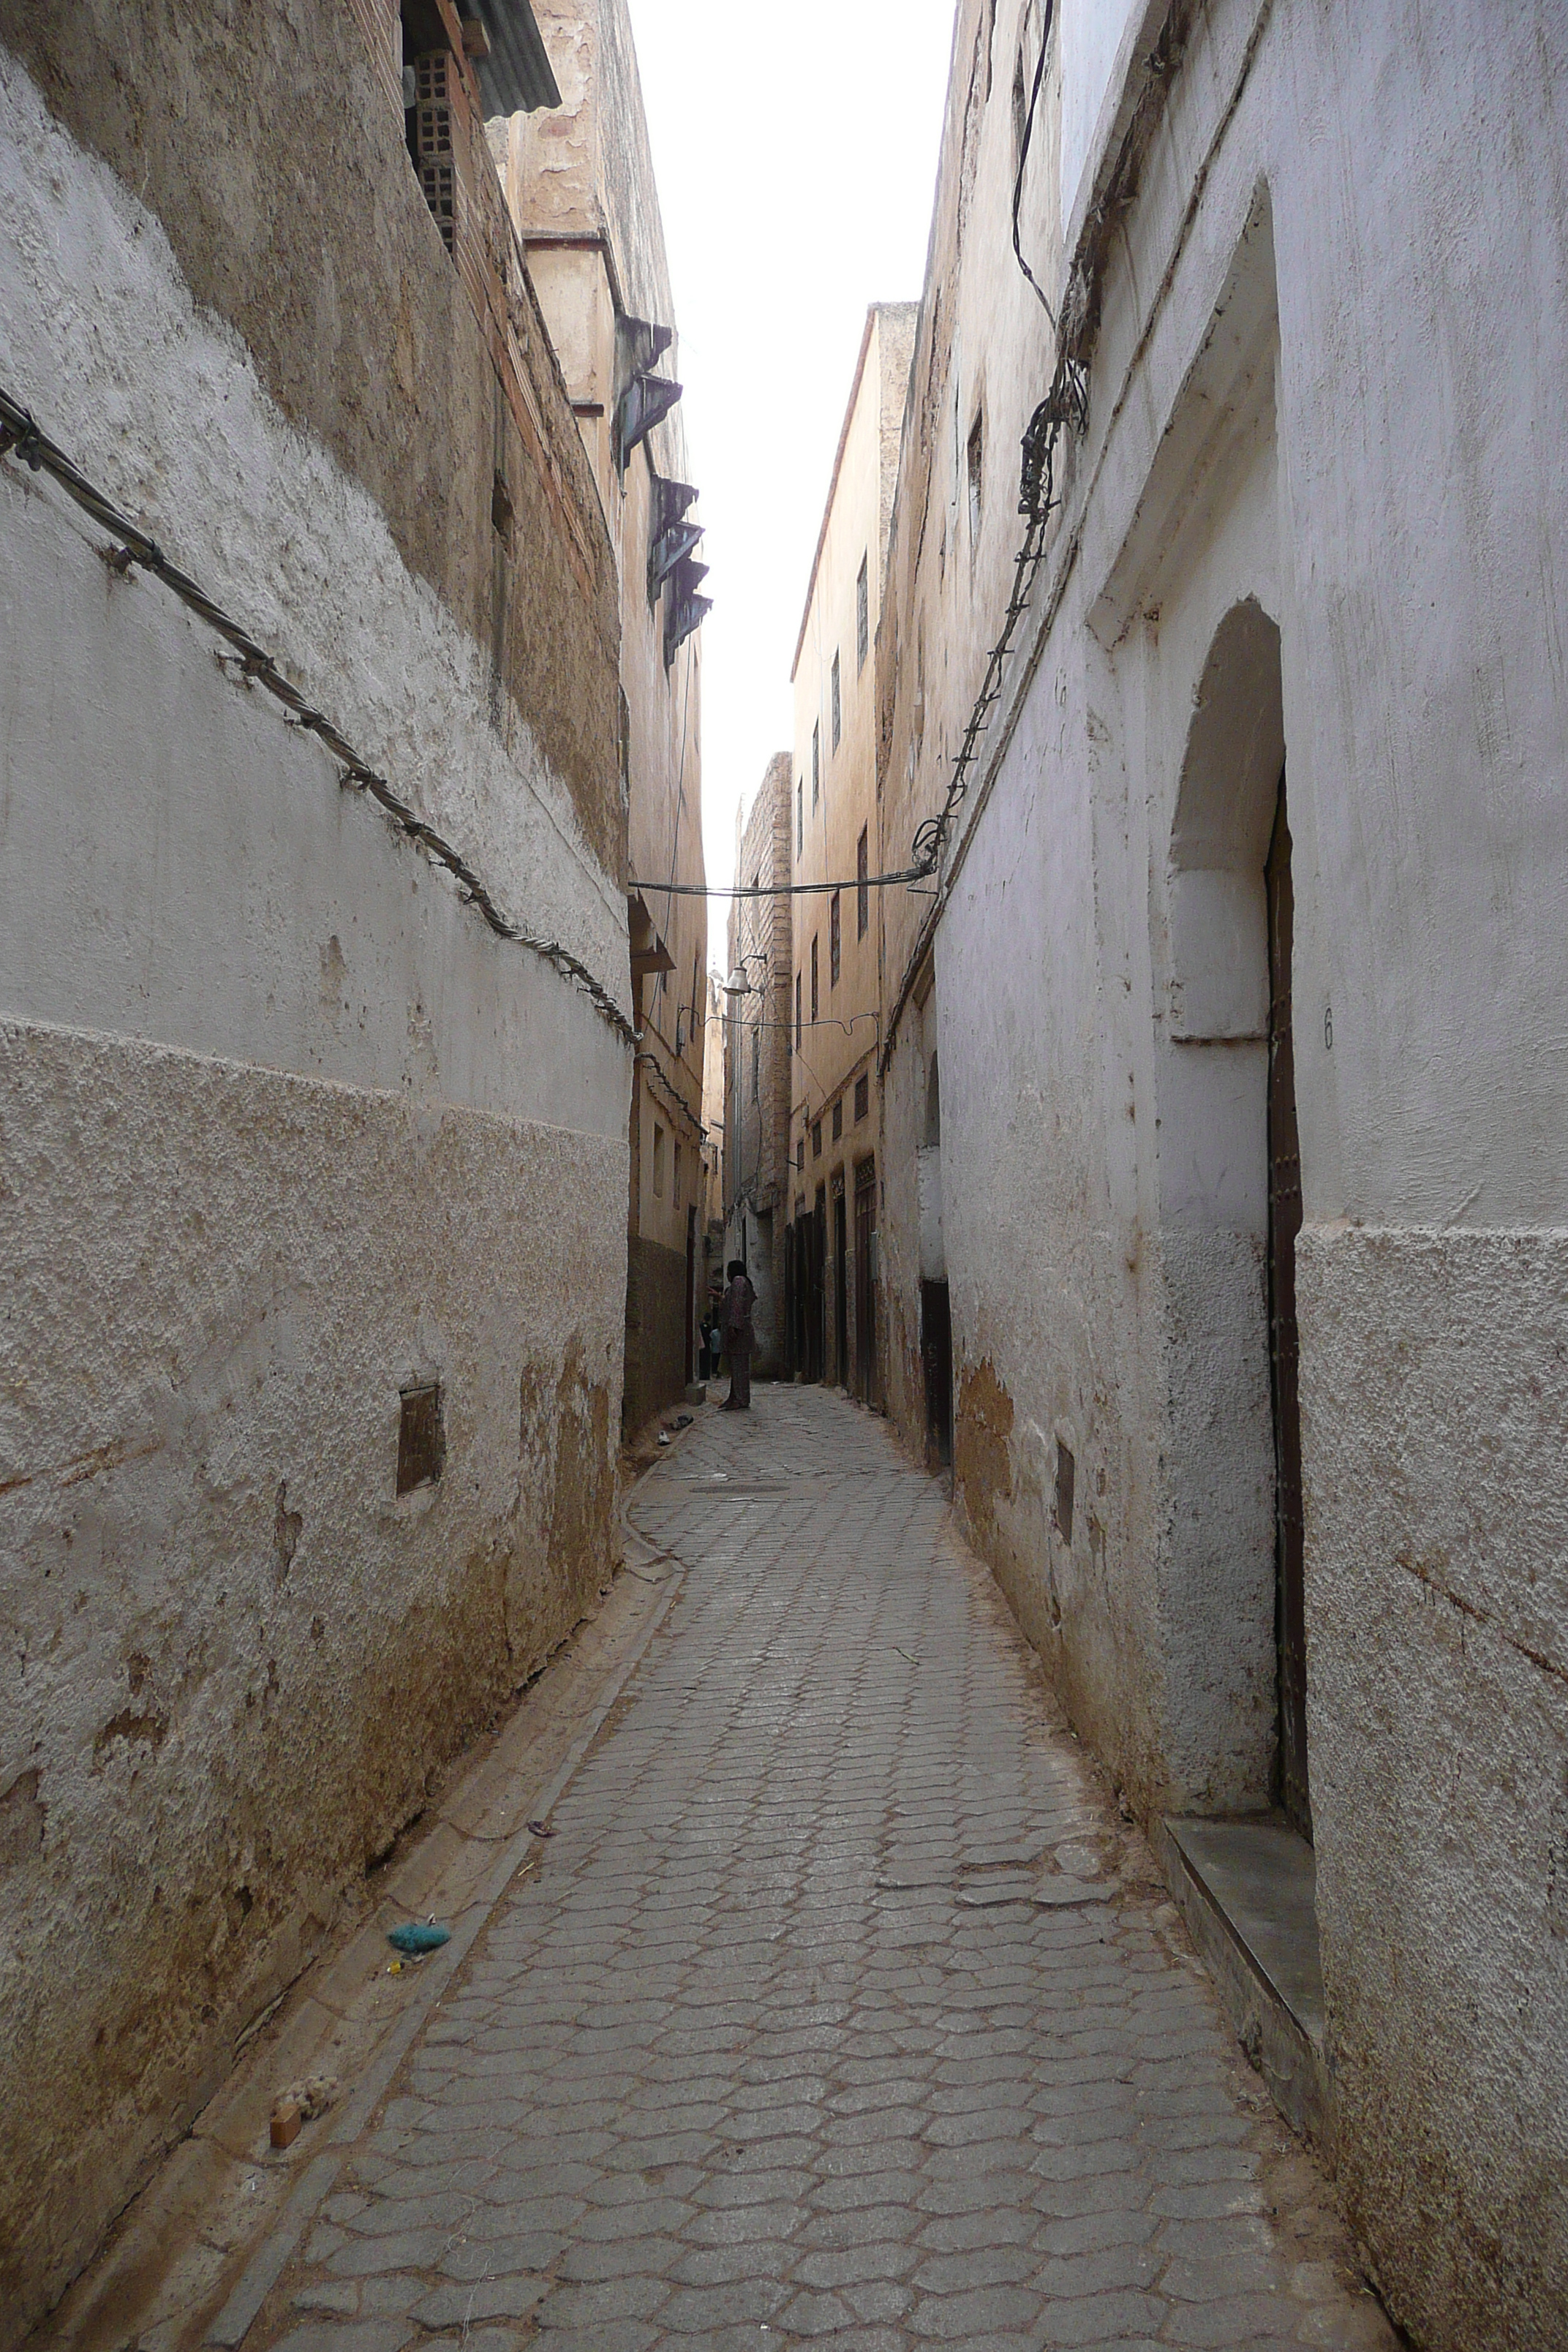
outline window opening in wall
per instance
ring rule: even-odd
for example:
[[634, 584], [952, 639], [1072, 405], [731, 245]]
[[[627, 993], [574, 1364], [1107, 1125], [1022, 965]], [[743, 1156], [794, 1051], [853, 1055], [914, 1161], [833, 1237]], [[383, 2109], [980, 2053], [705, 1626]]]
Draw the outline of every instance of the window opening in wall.
[[458, 62], [447, 48], [440, 47], [421, 52], [414, 59], [414, 105], [405, 115], [411, 152], [423, 194], [449, 255], [454, 254], [457, 230], [457, 162], [454, 122], [455, 110], [465, 103]]
[[760, 1029], [754, 1027], [752, 1035], [752, 1098], [754, 1104], [760, 1101]]
[[868, 1115], [868, 1075], [864, 1074], [856, 1080], [854, 1095], [854, 1117], [857, 1123], [862, 1122]]
[[1055, 1521], [1064, 1543], [1071, 1548], [1072, 1537], [1076, 1470], [1075, 1457], [1069, 1448], [1058, 1440], [1057, 1451], [1057, 1468], [1055, 1486]]
[[810, 966], [811, 986], [811, 1017], [815, 1025], [819, 1017], [819, 990], [818, 938], [814, 934], [811, 945]]
[[868, 829], [862, 827], [857, 845], [857, 912], [858, 938], [865, 938], [868, 928], [869, 906], [868, 868]]
[[418, 1383], [400, 1391], [399, 1435], [395, 1488], [398, 1496], [439, 1481], [445, 1464], [444, 1398], [440, 1381]]
[[838, 748], [841, 738], [841, 670], [839, 655], [836, 651], [831, 667], [831, 689], [830, 698], [831, 718], [831, 745], [834, 751]]
[[656, 1197], [663, 1198], [665, 1191], [665, 1158], [666, 1141], [665, 1131], [660, 1124], [656, 1121], [653, 1129], [653, 1151], [652, 1155], [653, 1188]]
[[797, 860], [804, 852], [804, 798], [805, 783], [804, 774], [797, 779], [796, 796], [796, 855]]
[[682, 1202], [682, 1151], [681, 1147], [678, 1141], [673, 1148], [673, 1206], [679, 1208]]
[[630, 716], [628, 700], [623, 688], [618, 693], [619, 740], [618, 744], [619, 775], [622, 813], [629, 812]]
[[841, 968], [841, 893], [836, 889], [830, 899], [830, 987], [837, 987]]
[[820, 788], [820, 721], [814, 723], [812, 740], [812, 804], [814, 813], [818, 805]]
[[868, 651], [868, 556], [863, 555], [857, 580], [857, 674], [863, 668]]
[[927, 1146], [941, 1146], [941, 1105], [939, 1059], [937, 1052], [933, 1049], [930, 1060], [927, 1091], [924, 1140]]
[[802, 977], [798, 971], [795, 976], [795, 1051], [800, 1052], [802, 1045], [803, 1024], [802, 1013]]
[[969, 436], [967, 449], [967, 467], [969, 520], [972, 553], [979, 536], [983, 507], [984, 436], [984, 414], [977, 413]]
[[843, 1108], [842, 1098], [838, 1098], [833, 1105], [831, 1118], [831, 1131], [832, 1140], [836, 1142], [841, 1139], [843, 1129]]
[[822, 1128], [820, 1117], [812, 1124], [812, 1144], [814, 1160], [820, 1158], [822, 1151]]
[[796, 1151], [796, 1163], [797, 1171], [804, 1171], [805, 1152], [805, 1139], [804, 1131], [797, 1143]]

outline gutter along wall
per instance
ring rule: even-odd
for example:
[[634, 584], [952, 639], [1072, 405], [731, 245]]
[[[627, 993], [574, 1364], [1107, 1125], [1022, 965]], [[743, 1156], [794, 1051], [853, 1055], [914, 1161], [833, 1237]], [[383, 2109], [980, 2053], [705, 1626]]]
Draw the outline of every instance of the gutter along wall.
[[[105, 568], [102, 533], [15, 457], [0, 464], [0, 1032], [5, 1382], [0, 1400], [0, 1575], [8, 1659], [0, 1717], [0, 2343], [16, 2343], [226, 2068], [236, 2038], [321, 1944], [345, 1893], [425, 1801], [430, 1778], [571, 1628], [609, 1563], [621, 1372], [628, 1049], [615, 1027], [544, 959], [497, 937], [439, 875], [155, 579]], [[278, 660], [423, 818], [457, 844], [511, 921], [571, 947], [629, 1012], [618, 786], [616, 576], [591, 476], [525, 278], [512, 283], [508, 336], [458, 277], [409, 164], [400, 109], [349, 11], [148, 9], [102, 3], [72, 15], [0, 7], [0, 180], [12, 228], [0, 252], [5, 387]], [[440, 1478], [398, 1493], [404, 1391], [439, 1385]], [[495, 521], [498, 477], [514, 510], [510, 545]]]
[[[1338, 5], [1305, 12], [1231, 0], [1204, 11], [1144, 9], [1079, 190], [1068, 345], [1088, 364], [1088, 428], [1060, 444], [1064, 508], [943, 865], [941, 910], [918, 952], [928, 905], [887, 894], [889, 1008], [911, 977], [887, 1063], [884, 1261], [892, 1411], [921, 1436], [920, 1171], [930, 1054], [941, 1057], [942, 1234], [953, 1308], [955, 1497], [1085, 1733], [1145, 1811], [1248, 1812], [1277, 1794], [1273, 1437], [1268, 1315], [1269, 995], [1262, 871], [1284, 765], [1295, 911], [1290, 996], [1305, 1223], [1297, 1245], [1306, 1568], [1307, 1746], [1340, 2189], [1396, 2320], [1444, 2352], [1555, 2342], [1568, 2290], [1567, 2009], [1568, 1638], [1563, 1100], [1565, 703], [1555, 556], [1568, 507], [1561, 443], [1539, 425], [1568, 353], [1568, 212], [1555, 95], [1529, 25], [1464, 5], [1420, 35]], [[1055, 341], [1009, 250], [1016, 6], [962, 9], [931, 252], [901, 462], [885, 632], [898, 653], [881, 760], [889, 864], [939, 801], [1012, 577], [1018, 432], [1052, 377]], [[1068, 282], [1052, 66], [1026, 182], [1024, 247], [1052, 299]], [[983, 408], [998, 468], [969, 574], [963, 511], [966, 436]], [[1488, 158], [1457, 187], [1454, 152]]]

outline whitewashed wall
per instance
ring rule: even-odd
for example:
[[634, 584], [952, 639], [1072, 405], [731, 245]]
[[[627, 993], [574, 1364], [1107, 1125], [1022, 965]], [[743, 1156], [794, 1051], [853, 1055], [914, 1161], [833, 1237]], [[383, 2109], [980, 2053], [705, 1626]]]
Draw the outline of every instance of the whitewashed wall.
[[[0, 465], [0, 2344], [16, 2342], [224, 2066], [235, 2036], [321, 1943], [342, 1894], [424, 1801], [430, 1776], [574, 1624], [610, 1559], [623, 1336], [629, 1055], [620, 1037], [547, 962], [500, 940], [267, 697], [218, 663], [216, 640], [153, 579], [112, 575], [93, 532], [58, 491], [13, 460]], [[191, 300], [157, 219], [50, 118], [22, 68], [0, 51], [0, 381], [260, 640], [404, 796], [458, 844], [511, 919], [569, 945], [625, 999], [625, 908], [520, 711], [493, 696], [491, 660], [405, 564], [370, 498], [265, 395], [240, 340]], [[399, 1389], [435, 1375], [446, 1389], [447, 1471], [438, 1485], [396, 1496]]]
[[[943, 1229], [959, 1375], [958, 1498], [1087, 1733], [1144, 1805], [1220, 1811], [1265, 1798], [1271, 1725], [1272, 1576], [1257, 1006], [1203, 988], [1175, 832], [1178, 792], [1209, 650], [1226, 614], [1250, 601], [1277, 628], [1295, 883], [1296, 1074], [1307, 1217], [1299, 1254], [1306, 1496], [1310, 1758], [1342, 2193], [1398, 2319], [1441, 2352], [1554, 2341], [1568, 2289], [1568, 677], [1560, 651], [1568, 455], [1548, 419], [1568, 360], [1568, 185], [1545, 12], [1455, 5], [1437, 24], [1334, 5], [1304, 11], [1226, 0], [1191, 16], [1191, 36], [1108, 254], [1084, 433], [1068, 457], [1066, 511], [1036, 606], [1051, 620], [1017, 665], [964, 808], [933, 961], [942, 1093]], [[1036, 367], [997, 280], [1010, 257], [994, 169], [1008, 127], [974, 110], [978, 163], [952, 161], [946, 201], [969, 203], [961, 270], [942, 289], [948, 415]], [[923, 1061], [908, 1013], [889, 1079], [889, 1263], [907, 1324], [920, 1237], [913, 1173]], [[979, 680], [978, 647], [952, 587], [923, 728], [950, 751]], [[1063, 93], [1064, 212], [1082, 211], [1073, 143], [1103, 101]], [[1078, 1464], [1072, 1541], [1053, 1517], [1057, 1447]], [[912, 739], [903, 679], [888, 766], [895, 787]], [[961, 37], [950, 131], [973, 84]], [[940, 216], [932, 253], [952, 265], [952, 218]]]

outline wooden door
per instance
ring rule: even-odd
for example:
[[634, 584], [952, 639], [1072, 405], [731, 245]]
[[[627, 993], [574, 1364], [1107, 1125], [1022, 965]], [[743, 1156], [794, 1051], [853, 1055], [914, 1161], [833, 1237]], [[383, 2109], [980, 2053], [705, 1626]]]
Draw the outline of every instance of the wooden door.
[[836, 1384], [847, 1388], [849, 1384], [847, 1356], [847, 1217], [842, 1172], [836, 1176], [833, 1201], [834, 1296], [834, 1360], [831, 1374]]
[[1295, 1266], [1295, 1244], [1302, 1222], [1303, 1200], [1294, 1080], [1291, 1001], [1293, 898], [1285, 783], [1283, 775], [1266, 872], [1269, 931], [1270, 999], [1268, 1067], [1268, 1282], [1270, 1352], [1276, 1465], [1276, 1536], [1280, 1802], [1289, 1821], [1305, 1838], [1312, 1835], [1307, 1756], [1304, 1556]]
[[925, 1280], [921, 1284], [921, 1343], [924, 1381], [928, 1462], [946, 1469], [952, 1462], [952, 1360], [950, 1297], [948, 1282]]
[[869, 1159], [857, 1167], [855, 1173], [856, 1357], [856, 1393], [867, 1404], [872, 1402], [875, 1358], [875, 1320], [873, 1269], [873, 1239], [876, 1193], [875, 1161]]

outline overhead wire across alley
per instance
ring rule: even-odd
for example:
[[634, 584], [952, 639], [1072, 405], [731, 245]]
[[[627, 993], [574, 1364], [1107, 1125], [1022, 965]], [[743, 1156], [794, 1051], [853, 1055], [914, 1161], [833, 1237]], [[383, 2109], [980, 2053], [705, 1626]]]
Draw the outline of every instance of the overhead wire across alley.
[[675, 885], [676, 893], [743, 900], [816, 895], [875, 887], [919, 887], [937, 876], [993, 709], [1001, 698], [1006, 662], [1045, 556], [1048, 520], [1061, 502], [1056, 492], [1056, 461], [1060, 435], [1069, 426], [1081, 432], [1087, 424], [1088, 393], [1086, 372], [1068, 356], [1057, 317], [1023, 252], [1020, 220], [1026, 173], [1049, 55], [1055, 12], [1054, 0], [1047, 0], [1039, 49], [1019, 150], [1011, 205], [1012, 247], [1016, 258], [1059, 341], [1051, 386], [1037, 406], [1022, 438], [1018, 512], [1026, 520], [1001, 631], [988, 653], [984, 677], [959, 744], [941, 809], [921, 823], [914, 835], [910, 866], [872, 876], [773, 885]]
[[503, 914], [485, 884], [459, 851], [395, 793], [387, 779], [370, 767], [342, 732], [279, 667], [275, 658], [190, 576], [168, 559], [159, 543], [127, 517], [40, 428], [27, 407], [0, 389], [0, 457], [16, 457], [35, 472], [47, 473], [116, 544], [100, 551], [110, 571], [124, 578], [134, 567], [153, 575], [233, 648], [243, 681], [261, 686], [285, 707], [286, 723], [313, 734], [341, 768], [341, 784], [366, 792], [402, 833], [451, 876], [496, 936], [529, 949], [582, 991], [601, 1018], [629, 1045], [637, 1043], [632, 1024], [595, 973], [563, 944], [529, 932]]

